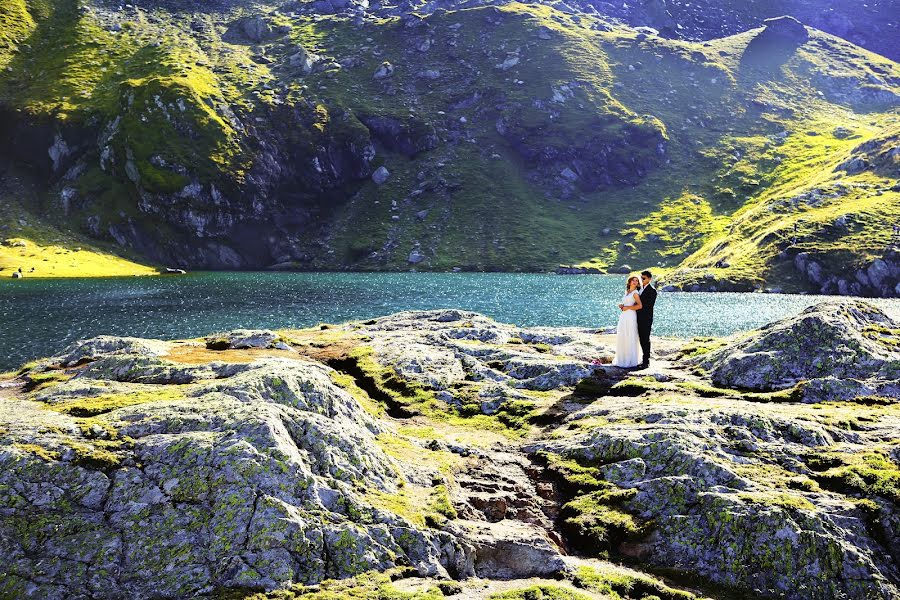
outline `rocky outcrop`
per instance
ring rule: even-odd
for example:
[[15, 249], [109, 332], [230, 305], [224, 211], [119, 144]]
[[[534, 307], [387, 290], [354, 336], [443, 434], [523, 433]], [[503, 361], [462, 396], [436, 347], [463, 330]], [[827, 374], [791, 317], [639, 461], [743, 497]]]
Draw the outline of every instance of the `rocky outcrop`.
[[[173, 366], [165, 357], [172, 344], [108, 338], [79, 344], [49, 362], [60, 364], [92, 360], [74, 379], [19, 405], [25, 416], [4, 430], [0, 456], [3, 484], [0, 488], [0, 543], [5, 560], [0, 589], [10, 597], [135, 596], [184, 597], [212, 587], [274, 587], [297, 581], [312, 583], [328, 577], [344, 577], [372, 569], [410, 563], [424, 574], [456, 573], [470, 551], [449, 534], [417, 528], [404, 519], [365, 503], [366, 490], [389, 495], [398, 491], [397, 464], [380, 449], [375, 437], [385, 429], [349, 394], [336, 386], [327, 367], [299, 359], [269, 359], [218, 370], [214, 378], [207, 376], [208, 367], [179, 365], [180, 377], [168, 376], [146, 384], [145, 372], [161, 373]], [[60, 415], [53, 431], [42, 433], [41, 405]], [[33, 444], [8, 443], [29, 436]], [[90, 422], [71, 416], [91, 414]]]
[[387, 148], [411, 158], [422, 152], [436, 148], [438, 144], [438, 138], [434, 126], [416, 118], [409, 118], [404, 120], [385, 116], [364, 117], [360, 119], [369, 129], [375, 138]]
[[786, 44], [798, 46], [806, 42], [809, 38], [808, 32], [801, 22], [795, 18], [790, 16], [781, 16], [763, 20], [764, 30], [755, 38], [764, 43]]
[[[655, 367], [635, 379], [622, 369], [590, 363], [611, 354], [610, 340], [584, 328], [520, 328], [461, 310], [411, 311], [365, 321], [295, 331], [237, 330], [183, 342], [106, 336], [75, 343], [59, 355], [38, 361], [0, 382], [0, 596], [45, 598], [149, 596], [179, 598], [225, 590], [272, 589], [377, 571], [444, 579], [570, 578], [585, 565], [566, 553], [616, 557], [765, 597], [889, 600], [898, 594], [900, 547], [897, 356], [900, 332], [890, 319], [862, 302], [821, 303], [792, 318], [708, 348], [658, 339]], [[802, 399], [779, 390], [801, 383]], [[680, 364], [670, 359], [676, 352], [696, 357]]]
[[797, 316], [773, 323], [695, 361], [700, 366], [709, 370], [713, 383], [724, 387], [757, 390], [776, 390], [789, 388], [803, 382], [803, 396], [810, 400], [850, 399], [858, 396], [875, 395], [900, 396], [900, 354], [897, 341], [900, 336], [900, 326], [875, 307], [860, 301], [845, 301], [814, 305]]
[[[600, 187], [635, 185], [664, 160], [668, 139], [664, 124], [652, 117], [637, 118], [618, 114], [619, 122], [597, 122], [577, 131], [568, 131], [566, 123], [555, 123], [552, 111], [548, 109], [542, 120], [535, 124], [533, 115], [529, 115], [528, 123], [520, 111], [510, 111], [497, 122], [497, 130], [529, 165], [539, 170], [544, 180], [552, 180], [567, 169], [573, 175], [562, 178], [584, 191], [593, 191]], [[605, 130], [606, 134], [598, 136], [584, 135], [591, 130]]]
[[860, 454], [891, 425], [885, 422], [868, 437], [819, 423], [814, 409], [805, 412], [744, 402], [693, 399], [693, 408], [682, 398], [616, 398], [614, 389], [605, 399], [570, 416], [557, 432], [561, 439], [530, 445], [529, 450], [560, 456], [575, 463], [566, 487], [580, 489], [570, 505], [573, 519], [595, 524], [594, 533], [587, 533], [585, 548], [601, 548], [613, 540], [613, 551], [659, 568], [699, 574], [718, 585], [751, 591], [760, 597], [825, 599], [848, 598], [893, 598], [898, 593], [897, 545], [890, 541], [898, 526], [896, 499], [877, 498], [875, 526], [854, 497], [828, 493], [817, 482], [821, 468], [815, 460], [824, 449], [847, 444]]

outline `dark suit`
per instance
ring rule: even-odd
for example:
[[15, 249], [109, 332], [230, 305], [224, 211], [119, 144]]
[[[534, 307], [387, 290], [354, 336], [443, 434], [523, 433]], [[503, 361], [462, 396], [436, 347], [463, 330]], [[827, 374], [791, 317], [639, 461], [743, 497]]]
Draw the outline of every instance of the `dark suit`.
[[651, 347], [650, 337], [653, 321], [653, 311], [657, 296], [657, 292], [652, 285], [648, 285], [640, 295], [642, 306], [640, 310], [636, 311], [637, 319], [638, 333], [643, 353], [643, 363], [648, 365], [650, 357]]

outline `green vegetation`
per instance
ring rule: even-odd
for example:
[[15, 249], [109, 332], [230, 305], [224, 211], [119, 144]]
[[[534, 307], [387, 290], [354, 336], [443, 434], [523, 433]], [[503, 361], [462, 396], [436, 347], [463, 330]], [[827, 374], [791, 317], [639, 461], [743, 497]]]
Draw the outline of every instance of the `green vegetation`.
[[46, 461], [52, 461], [59, 460], [60, 456], [59, 452], [45, 448], [45, 447], [35, 444], [14, 443], [12, 446], [20, 450], [36, 456]]
[[611, 484], [603, 481], [599, 470], [595, 467], [583, 465], [572, 459], [565, 458], [560, 455], [543, 451], [536, 454], [537, 459], [545, 463], [549, 472], [562, 480], [573, 495], [596, 490], [604, 490], [612, 488]]
[[34, 176], [15, 168], [10, 168], [4, 178], [4, 190], [0, 191], [0, 222], [8, 228], [0, 237], [0, 279], [10, 279], [13, 272], [21, 268], [25, 277], [102, 277], [158, 274], [158, 269], [140, 264], [141, 259], [109, 244], [90, 239], [85, 235], [70, 231], [65, 222], [67, 216], [59, 214], [59, 199], [42, 189], [44, 183]]
[[619, 489], [612, 485], [610, 489], [592, 492], [578, 496], [564, 505], [561, 512], [563, 520], [563, 529], [575, 546], [589, 551], [592, 555], [606, 557], [622, 542], [637, 539], [649, 532], [649, 524], [639, 522], [638, 519], [621, 508], [622, 503], [632, 499], [637, 493], [637, 489]]
[[[436, 398], [433, 390], [420, 383], [401, 378], [393, 367], [379, 364], [375, 358], [373, 350], [363, 344], [355, 347], [349, 353], [349, 363], [340, 365], [356, 378], [356, 385], [366, 391], [371, 398], [384, 404], [388, 414], [407, 416], [422, 415], [450, 425], [494, 431], [516, 437], [526, 434], [535, 413], [535, 402], [523, 400], [509, 400], [504, 402], [495, 414], [489, 415], [483, 414], [480, 403], [483, 399], [471, 398], [458, 406], [450, 405]], [[455, 391], [464, 397], [467, 390], [463, 388]]]
[[27, 382], [25, 387], [25, 391], [39, 391], [55, 385], [62, 382], [66, 381], [72, 377], [72, 375], [63, 371], [45, 371], [36, 373], [29, 373], [26, 378]]
[[812, 476], [824, 489], [860, 496], [864, 498], [882, 497], [900, 505], [900, 468], [889, 456], [890, 447], [884, 450], [869, 450], [858, 453], [840, 452], [826, 452], [805, 457], [808, 466], [815, 472]]
[[606, 557], [623, 541], [637, 539], [647, 533], [649, 524], [641, 522], [623, 508], [623, 504], [632, 499], [637, 493], [637, 489], [624, 489], [604, 480], [598, 468], [548, 452], [540, 452], [535, 456], [546, 464], [548, 472], [559, 481], [564, 497], [572, 499], [563, 505], [560, 515], [562, 529], [574, 547], [582, 549], [590, 555]]
[[877, 341], [893, 350], [900, 350], [900, 329], [891, 329], [883, 326], [875, 325], [869, 325], [864, 328], [862, 334], [868, 338]]
[[530, 586], [525, 588], [496, 593], [489, 596], [489, 600], [589, 600], [592, 598], [585, 593], [557, 585], [543, 584]]
[[727, 340], [721, 338], [701, 337], [694, 337], [680, 348], [678, 352], [677, 358], [681, 359], [686, 358], [694, 358], [708, 353], [727, 345]]
[[53, 403], [49, 404], [48, 408], [63, 413], [78, 417], [90, 417], [110, 412], [119, 408], [152, 402], [180, 400], [184, 398], [184, 391], [174, 386], [167, 386], [163, 387], [156, 386], [160, 389], [145, 390], [119, 394], [103, 394], [98, 396], [61, 400], [54, 398]]
[[214, 595], [216, 600], [346, 600], [350, 599], [371, 600], [437, 600], [445, 598], [437, 584], [415, 592], [400, 591], [391, 582], [411, 574], [401, 568], [382, 572], [369, 572], [346, 580], [326, 580], [315, 586], [296, 585], [287, 589], [263, 593], [246, 592], [238, 590], [222, 591]]
[[404, 437], [391, 434], [380, 434], [377, 439], [380, 448], [388, 455], [405, 463], [418, 464], [424, 463], [437, 466], [441, 476], [434, 479], [430, 487], [415, 485], [407, 482], [400, 471], [396, 472], [401, 489], [396, 493], [387, 493], [376, 490], [366, 490], [366, 498], [374, 506], [394, 512], [419, 527], [429, 526], [439, 528], [449, 519], [455, 519], [457, 514], [450, 498], [447, 481], [452, 480], [452, 471], [458, 460], [457, 456], [449, 452], [425, 449], [419, 445], [414, 444]]
[[652, 577], [612, 567], [605, 568], [582, 566], [577, 569], [574, 579], [575, 586], [607, 596], [612, 600], [633, 599], [638, 600], [656, 598], [663, 600], [696, 600], [696, 596], [688, 592], [672, 589], [660, 581]]
[[62, 442], [65, 446], [69, 447], [73, 453], [72, 462], [77, 465], [87, 468], [108, 471], [113, 470], [119, 467], [121, 463], [121, 457], [111, 450], [103, 446], [110, 446], [114, 449], [118, 449], [121, 444], [114, 442], [106, 444], [101, 440], [96, 440], [89, 444], [69, 439], [63, 439]]
[[611, 388], [610, 393], [625, 396], [640, 396], [649, 392], [659, 392], [691, 395], [703, 398], [715, 398], [724, 397], [757, 402], [800, 402], [803, 385], [802, 383], [790, 388], [773, 392], [753, 392], [720, 388], [703, 383], [690, 381], [672, 382], [661, 382], [651, 377], [625, 379], [617, 383]]

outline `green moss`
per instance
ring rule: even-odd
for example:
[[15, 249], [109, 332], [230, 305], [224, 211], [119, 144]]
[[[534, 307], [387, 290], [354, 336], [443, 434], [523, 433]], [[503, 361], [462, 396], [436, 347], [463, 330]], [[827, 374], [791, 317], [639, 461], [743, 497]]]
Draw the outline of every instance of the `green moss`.
[[420, 591], [409, 592], [398, 590], [391, 582], [400, 578], [409, 576], [415, 573], [413, 569], [396, 568], [383, 572], [369, 572], [342, 580], [326, 580], [315, 586], [295, 585], [291, 587], [266, 593], [236, 590], [222, 590], [212, 595], [217, 600], [345, 600], [351, 599], [370, 600], [439, 600], [445, 597], [437, 585], [426, 587]]
[[706, 354], [727, 345], [727, 341], [721, 338], [703, 337], [694, 337], [679, 349], [677, 357], [679, 359], [692, 358]]
[[38, 457], [46, 461], [54, 461], [59, 460], [60, 456], [59, 452], [45, 448], [42, 446], [35, 444], [14, 443], [13, 447]]
[[648, 532], [649, 523], [641, 523], [638, 519], [621, 508], [622, 503], [633, 498], [637, 493], [637, 489], [623, 489], [616, 488], [592, 492], [578, 496], [563, 506], [560, 514], [563, 520], [563, 527], [575, 546], [596, 556], [606, 556], [617, 548], [619, 543], [640, 538]]
[[863, 330], [863, 335], [884, 345], [893, 350], [900, 350], [900, 329], [893, 329], [878, 325], [867, 325]]
[[[106, 471], [112, 470], [118, 468], [121, 463], [121, 459], [119, 455], [103, 447], [104, 445], [100, 440], [89, 444], [63, 439], [62, 443], [70, 448], [73, 452], [72, 462], [77, 465], [90, 469], [94, 469]], [[117, 445], [112, 446], [117, 448]]]
[[376, 360], [372, 348], [364, 345], [359, 345], [350, 351], [349, 357], [354, 363], [353, 367], [365, 381], [364, 385], [377, 395], [377, 399], [387, 403], [389, 409], [410, 414], [437, 413], [443, 404], [435, 398], [434, 393], [418, 382], [403, 380], [392, 367], [380, 365]]
[[602, 479], [599, 469], [595, 467], [582, 465], [576, 460], [565, 458], [558, 454], [541, 451], [534, 456], [538, 461], [543, 462], [550, 473], [564, 482], [565, 486], [569, 490], [569, 496], [597, 490], [607, 490], [615, 487]]
[[828, 452], [806, 457], [807, 464], [816, 472], [812, 477], [825, 489], [869, 498], [879, 496], [900, 504], [900, 469], [883, 450], [869, 450], [856, 454], [841, 452]]
[[698, 598], [692, 593], [671, 588], [660, 581], [652, 577], [619, 570], [611, 566], [606, 568], [587, 566], [579, 566], [573, 580], [574, 584], [579, 587], [608, 597], [613, 600], [628, 599], [633, 598], [647, 600], [652, 597], [656, 597], [662, 600], [694, 600]]
[[744, 501], [769, 506], [775, 506], [783, 508], [810, 510], [814, 510], [814, 505], [803, 497], [797, 495], [781, 492], [777, 493], [757, 492], [743, 492], [738, 494], [739, 498]]
[[432, 511], [449, 519], [453, 519], [457, 518], [457, 513], [451, 502], [448, 490], [445, 484], [441, 484], [434, 488], [431, 495], [431, 501], [428, 508]]
[[25, 391], [38, 391], [43, 390], [70, 379], [73, 375], [62, 371], [46, 371], [38, 373], [29, 373], [26, 377], [26, 384], [24, 388]]
[[78, 417], [90, 417], [110, 412], [120, 408], [153, 402], [174, 401], [185, 398], [184, 392], [176, 386], [154, 386], [154, 390], [149, 390], [118, 394], [108, 394], [92, 397], [87, 397], [60, 401], [56, 398], [52, 398], [53, 402], [47, 407], [55, 411]]
[[491, 600], [590, 600], [592, 597], [582, 592], [557, 585], [547, 584], [534, 585], [518, 589], [492, 594], [489, 598]]
[[[433, 390], [420, 383], [402, 378], [392, 366], [378, 364], [371, 347], [359, 344], [349, 352], [349, 361], [343, 361], [337, 367], [348, 371], [354, 378], [358, 387], [365, 390], [371, 398], [384, 404], [388, 414], [405, 417], [423, 415], [435, 420], [458, 426], [496, 431], [518, 438], [526, 433], [535, 414], [535, 402], [526, 400], [505, 401], [494, 415], [481, 414], [480, 399], [473, 396], [460, 407], [451, 406], [437, 399]], [[464, 396], [464, 390], [456, 390]]]
[[613, 386], [610, 390], [610, 394], [625, 396], [639, 396], [652, 392], [665, 392], [677, 395], [694, 396], [702, 398], [730, 398], [756, 402], [797, 402], [801, 400], [804, 383], [799, 383], [793, 387], [772, 392], [751, 392], [718, 387], [704, 383], [691, 381], [671, 382], [660, 382], [651, 377], [624, 379]]

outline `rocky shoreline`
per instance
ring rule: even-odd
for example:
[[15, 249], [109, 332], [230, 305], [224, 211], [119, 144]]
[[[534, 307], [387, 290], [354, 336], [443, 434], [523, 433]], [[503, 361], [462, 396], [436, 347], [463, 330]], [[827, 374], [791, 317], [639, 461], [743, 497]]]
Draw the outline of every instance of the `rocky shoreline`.
[[216, 597], [288, 597], [455, 598], [896, 598], [900, 587], [900, 326], [865, 302], [846, 300], [815, 305], [799, 315], [729, 339], [659, 340], [653, 368], [635, 373], [589, 362], [613, 354], [610, 336], [580, 328], [518, 328], [473, 313], [451, 310], [400, 313], [373, 320], [299, 330], [233, 331], [180, 342], [106, 336], [83, 341], [0, 379], [0, 598]]

